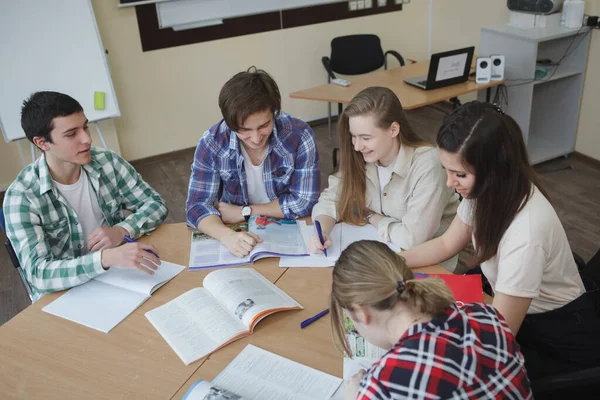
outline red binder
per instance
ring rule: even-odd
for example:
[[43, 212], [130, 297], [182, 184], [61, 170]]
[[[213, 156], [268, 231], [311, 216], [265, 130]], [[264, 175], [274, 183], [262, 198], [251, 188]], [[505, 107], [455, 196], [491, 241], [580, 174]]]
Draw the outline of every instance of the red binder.
[[477, 274], [469, 275], [439, 274], [426, 274], [432, 277], [436, 277], [442, 279], [451, 290], [455, 298], [455, 300], [464, 303], [483, 302], [484, 300], [481, 275]]

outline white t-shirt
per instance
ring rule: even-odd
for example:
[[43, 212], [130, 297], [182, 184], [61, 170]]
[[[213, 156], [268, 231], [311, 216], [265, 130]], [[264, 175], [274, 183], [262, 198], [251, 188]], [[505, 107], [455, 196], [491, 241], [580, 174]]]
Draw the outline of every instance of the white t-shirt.
[[81, 169], [79, 178], [77, 182], [71, 185], [66, 185], [53, 181], [58, 191], [65, 199], [74, 210], [81, 224], [84, 236], [85, 247], [84, 255], [87, 251], [87, 239], [92, 232], [97, 228], [105, 224], [105, 218], [100, 208], [97, 198], [85, 171]]
[[[514, 219], [501, 239], [496, 255], [481, 264], [482, 271], [490, 283], [494, 291], [518, 297], [533, 298], [527, 313], [541, 313], [559, 308], [580, 296], [585, 290], [571, 251], [566, 234], [558, 217], [552, 206], [540, 191], [534, 186], [534, 192], [527, 203]], [[457, 215], [466, 225], [473, 226], [473, 208], [475, 200], [463, 199], [458, 208]]]
[[250, 205], [262, 204], [266, 204], [271, 202], [267, 194], [263, 176], [264, 170], [264, 158], [258, 166], [253, 165], [249, 155], [243, 145], [240, 145], [244, 161], [244, 166], [246, 174], [246, 180], [248, 192], [249, 202]]
[[394, 171], [395, 161], [386, 167], [381, 166], [377, 165], [377, 170], [379, 182], [380, 190], [380, 194], [383, 194], [385, 186], [388, 184], [391, 178]]

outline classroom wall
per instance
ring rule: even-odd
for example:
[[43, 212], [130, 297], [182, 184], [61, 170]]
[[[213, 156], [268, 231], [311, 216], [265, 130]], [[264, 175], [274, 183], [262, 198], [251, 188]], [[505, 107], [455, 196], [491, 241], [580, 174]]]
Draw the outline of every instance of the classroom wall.
[[[598, 112], [600, 101], [600, 76], [597, 74], [600, 69], [600, 30], [594, 30], [591, 37], [588, 63], [587, 67], [578, 127], [575, 150], [579, 152], [600, 161], [600, 119], [598, 116]], [[592, 15], [600, 15], [600, 0], [587, 0], [585, 14]]]
[[[508, 11], [503, 0], [415, 0], [405, 6], [403, 11], [220, 40], [146, 52], [141, 51], [137, 21], [134, 7], [118, 8], [113, 1], [92, 0], [102, 40], [109, 52], [108, 59], [122, 116], [115, 120], [103, 122], [103, 131], [112, 148], [121, 150], [122, 155], [130, 161], [194, 146], [206, 128], [221, 118], [217, 103], [219, 89], [232, 75], [254, 64], [272, 74], [278, 82], [282, 95], [283, 109], [300, 118], [311, 120], [326, 117], [326, 103], [289, 99], [289, 93], [326, 82], [326, 76], [320, 61], [321, 56], [329, 54], [329, 41], [335, 36], [356, 33], [374, 33], [379, 35], [385, 50], [396, 49], [406, 58], [424, 60], [428, 58], [429, 47], [435, 52], [467, 45], [479, 45], [479, 27], [508, 21]], [[596, 118], [592, 110], [598, 91], [587, 89], [584, 93], [577, 150], [600, 159], [600, 144], [594, 151], [588, 142], [597, 138], [592, 131]], [[21, 162], [16, 145], [0, 142], [0, 191], [8, 185], [21, 168]], [[600, 81], [589, 73], [599, 62], [596, 54], [595, 61], [589, 63], [586, 87]], [[592, 46], [598, 46], [598, 39], [592, 39]], [[26, 156], [29, 161], [28, 149], [24, 146]]]

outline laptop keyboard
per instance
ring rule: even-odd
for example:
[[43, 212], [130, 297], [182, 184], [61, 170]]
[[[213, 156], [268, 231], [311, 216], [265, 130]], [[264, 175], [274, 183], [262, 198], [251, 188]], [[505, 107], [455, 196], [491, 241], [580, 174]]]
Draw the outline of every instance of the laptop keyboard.
[[422, 86], [425, 87], [426, 87], [427, 81], [428, 80], [425, 80], [417, 82], [417, 84]]

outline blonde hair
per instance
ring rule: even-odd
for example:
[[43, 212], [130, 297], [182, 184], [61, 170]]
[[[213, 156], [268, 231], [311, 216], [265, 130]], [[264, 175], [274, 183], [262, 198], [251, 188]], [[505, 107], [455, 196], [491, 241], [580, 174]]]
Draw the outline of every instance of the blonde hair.
[[423, 314], [434, 316], [442, 312], [452, 304], [454, 300], [452, 293], [442, 280], [436, 278], [414, 279], [413, 272], [407, 267], [403, 258], [392, 250], [385, 244], [375, 241], [362, 240], [353, 243], [344, 250], [335, 265], [333, 271], [330, 301], [330, 307], [334, 340], [336, 347], [343, 349], [348, 355], [352, 356], [346, 336], [343, 309], [351, 310], [355, 306], [368, 306], [380, 310], [392, 309], [399, 301], [404, 302], [414, 310]]
[[400, 132], [396, 138], [401, 145], [413, 147], [433, 146], [414, 132], [408, 120], [399, 99], [390, 89], [383, 87], [369, 87], [358, 93], [345, 108], [339, 119], [338, 126], [340, 149], [340, 170], [342, 181], [340, 193], [337, 204], [338, 212], [341, 221], [351, 223], [355, 225], [364, 225], [366, 213], [366, 181], [365, 162], [363, 156], [355, 151], [349, 127], [349, 118], [355, 116], [372, 115], [376, 126], [382, 129], [387, 129], [396, 121], [400, 127]]

